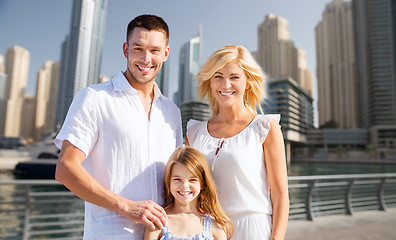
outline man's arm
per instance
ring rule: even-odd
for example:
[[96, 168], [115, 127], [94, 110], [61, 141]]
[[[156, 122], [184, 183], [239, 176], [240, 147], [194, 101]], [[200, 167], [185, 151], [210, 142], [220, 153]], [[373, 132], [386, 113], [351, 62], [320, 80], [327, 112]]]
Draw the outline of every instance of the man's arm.
[[79, 149], [66, 140], [64, 140], [62, 146], [56, 169], [55, 178], [64, 185], [76, 195], [82, 199], [93, 204], [115, 211], [126, 217], [132, 221], [145, 224], [151, 229], [155, 230], [155, 225], [161, 230], [166, 224], [167, 219], [166, 214], [162, 207], [152, 201], [133, 201], [125, 198], [103, 187], [82, 165], [86, 155]]

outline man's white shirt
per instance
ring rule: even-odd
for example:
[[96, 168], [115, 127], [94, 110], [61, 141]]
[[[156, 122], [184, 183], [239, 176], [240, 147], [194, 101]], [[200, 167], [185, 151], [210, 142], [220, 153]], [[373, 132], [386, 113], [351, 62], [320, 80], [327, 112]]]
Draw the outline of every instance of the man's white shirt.
[[[106, 188], [124, 197], [135, 201], [144, 200], [151, 200], [162, 204], [163, 176], [165, 164], [175, 148], [183, 144], [180, 112], [176, 105], [162, 95], [158, 87], [154, 84], [154, 96], [149, 119], [135, 88], [133, 89], [121, 71], [112, 79], [104, 83], [88, 87], [78, 92], [73, 100], [66, 118], [61, 130], [54, 141], [57, 146], [61, 148], [63, 140], [67, 140], [82, 151], [86, 156], [83, 165], [96, 180]], [[85, 206], [85, 216], [84, 239], [143, 239], [144, 225], [134, 223], [117, 213], [87, 202]]]

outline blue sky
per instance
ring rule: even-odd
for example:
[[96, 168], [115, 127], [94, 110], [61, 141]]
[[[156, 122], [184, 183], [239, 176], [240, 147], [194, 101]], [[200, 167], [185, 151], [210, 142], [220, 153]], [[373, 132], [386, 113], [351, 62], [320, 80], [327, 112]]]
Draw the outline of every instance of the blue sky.
[[[214, 0], [201, 0], [197, 1], [185, 0], [160, 0], [144, 1], [122, 0], [109, 0], [106, 24], [101, 74], [110, 77], [126, 68], [126, 61], [122, 53], [122, 45], [125, 40], [126, 27], [130, 20], [140, 14], [146, 13], [155, 14], [163, 17], [170, 27], [170, 78], [173, 83], [177, 81], [179, 51], [182, 44], [198, 33], [198, 25], [202, 24], [203, 34], [202, 64], [217, 49], [227, 44], [233, 44], [244, 45], [249, 51], [257, 51], [257, 27], [263, 21], [266, 14], [271, 13], [289, 19], [290, 38], [298, 48], [305, 49], [307, 56], [307, 63], [314, 75], [314, 87], [316, 87], [315, 27], [320, 20], [325, 6], [330, 0], [248, 0], [244, 1]], [[5, 55], [8, 48], [14, 45], [19, 45], [30, 51], [30, 63], [27, 93], [34, 95], [37, 73], [46, 60], [56, 61], [60, 60], [61, 44], [69, 30], [71, 19], [72, 0], [0, 0], [0, 54]], [[173, 89], [177, 87], [174, 83]], [[314, 95], [316, 99], [316, 90]]]

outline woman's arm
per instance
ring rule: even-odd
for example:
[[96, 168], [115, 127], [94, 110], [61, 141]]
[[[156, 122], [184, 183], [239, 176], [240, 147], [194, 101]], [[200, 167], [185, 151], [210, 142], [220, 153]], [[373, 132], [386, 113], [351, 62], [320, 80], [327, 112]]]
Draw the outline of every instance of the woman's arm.
[[263, 145], [265, 161], [270, 188], [271, 198], [273, 210], [272, 220], [273, 220], [271, 239], [284, 239], [286, 234], [289, 212], [289, 203], [288, 184], [286, 163], [284, 142], [280, 126], [276, 120], [272, 120], [270, 123], [270, 130], [266, 139]]

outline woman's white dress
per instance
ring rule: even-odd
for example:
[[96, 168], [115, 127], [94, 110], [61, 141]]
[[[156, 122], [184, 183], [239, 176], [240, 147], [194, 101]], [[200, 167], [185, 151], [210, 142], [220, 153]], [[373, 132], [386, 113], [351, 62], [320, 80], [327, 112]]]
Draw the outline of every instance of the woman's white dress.
[[213, 176], [217, 187], [220, 204], [232, 221], [234, 225], [234, 233], [232, 239], [239, 240], [262, 240], [270, 238], [272, 225], [272, 207], [263, 150], [263, 144], [267, 136], [270, 129], [270, 121], [274, 119], [279, 122], [280, 118], [279, 114], [272, 115], [257, 115], [246, 128], [239, 133], [229, 138], [216, 138], [211, 136], [208, 131], [207, 124], [207, 120], [202, 122], [194, 120], [190, 120], [187, 125], [187, 137], [190, 145], [201, 152], [207, 159], [211, 167]]

